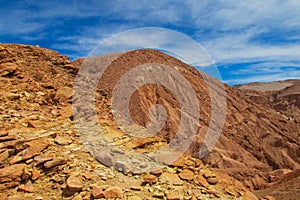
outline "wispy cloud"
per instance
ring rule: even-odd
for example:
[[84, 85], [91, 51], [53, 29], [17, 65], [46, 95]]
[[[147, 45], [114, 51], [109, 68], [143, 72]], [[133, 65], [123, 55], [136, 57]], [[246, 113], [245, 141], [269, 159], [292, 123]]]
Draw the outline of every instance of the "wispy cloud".
[[[151, 2], [143, 0], [137, 2], [133, 0], [123, 1], [119, 0], [111, 1], [101, 1], [93, 0], [88, 2], [80, 1], [54, 1], [50, 4], [45, 1], [32, 0], [28, 1], [11, 2], [3, 3], [0, 9], [0, 30], [1, 42], [16, 42], [34, 44], [39, 44], [44, 47], [53, 48], [74, 58], [89, 55], [87, 54], [106, 38], [123, 31], [143, 27], [161, 27], [173, 29], [186, 34], [197, 41], [204, 47], [219, 66], [225, 80], [231, 80], [231, 83], [246, 80], [266, 80], [268, 76], [275, 79], [279, 77], [284, 78], [299, 76], [299, 68], [294, 68], [292, 73], [288, 72], [286, 68], [279, 68], [283, 66], [299, 66], [300, 60], [300, 0], [288, 0], [284, 2], [277, 0], [268, 0], [264, 1], [254, 0], [250, 2], [235, 0], [218, 0], [214, 1], [206, 0], [201, 1], [193, 0], [182, 1], [160, 0], [155, 0]], [[243, 70], [248, 70], [247, 79], [241, 70], [235, 70], [238, 63], [249, 63], [243, 66]], [[150, 43], [155, 40], [137, 37], [134, 42]], [[154, 41], [163, 43], [167, 40], [161, 35], [155, 35], [151, 37], [159, 37]], [[174, 48], [182, 45], [179, 40], [173, 44]], [[196, 57], [195, 53], [190, 49], [191, 57]], [[260, 71], [261, 75], [257, 76], [259, 67], [265, 69]], [[127, 40], [128, 45], [132, 42], [132, 37]], [[246, 79], [237, 78], [238, 73]], [[168, 44], [170, 48], [172, 44]]]
[[242, 83], [255, 82], [261, 82], [281, 80], [290, 79], [299, 79], [300, 75], [300, 62], [295, 62], [294, 64], [290, 62], [286, 63], [282, 62], [281, 63], [275, 62], [271, 62], [268, 61], [264, 62], [237, 63], [226, 66], [228, 65], [221, 66], [223, 74], [229, 74], [223, 79], [227, 84], [233, 85]]
[[273, 60], [277, 58], [280, 61], [289, 59], [298, 59], [300, 56], [300, 47], [299, 43], [289, 44], [283, 44], [279, 45], [273, 44], [262, 44], [252, 43], [250, 39], [255, 33], [250, 34], [246, 33], [241, 33], [236, 35], [229, 35], [223, 36], [207, 41], [203, 43], [204, 46], [218, 62], [227, 63], [232, 63], [237, 62], [242, 60], [246, 61], [263, 60]]
[[278, 74], [266, 74], [258, 76], [252, 76], [240, 78], [229, 79], [225, 79], [224, 82], [231, 85], [235, 85], [239, 84], [255, 82], [269, 82], [282, 80], [293, 79], [299, 79], [300, 75], [300, 71], [290, 72], [283, 71], [282, 73]]

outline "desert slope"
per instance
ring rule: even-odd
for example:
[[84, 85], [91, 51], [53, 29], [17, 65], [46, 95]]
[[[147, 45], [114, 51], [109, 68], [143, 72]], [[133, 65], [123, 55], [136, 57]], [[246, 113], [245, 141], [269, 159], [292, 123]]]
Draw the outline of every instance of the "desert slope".
[[[71, 102], [74, 80], [80, 64], [81, 60], [70, 62], [68, 58], [54, 51], [27, 45], [0, 44], [0, 99], [1, 103], [0, 110], [0, 193], [1, 199], [94, 199], [98, 198], [141, 199], [149, 198], [158, 199], [193, 199], [197, 198], [206, 199], [258, 199], [239, 182], [223, 173], [212, 170], [198, 159], [185, 154], [176, 162], [159, 170], [146, 173], [127, 170], [130, 164], [118, 162], [112, 158], [118, 152], [99, 152], [95, 155], [91, 155], [81, 139], [79, 134], [74, 125]], [[104, 93], [97, 93], [97, 101], [99, 116], [106, 119], [100, 119], [103, 126], [103, 132], [111, 142], [136, 145], [142, 150], [151, 147], [150, 141], [130, 141], [110, 119], [110, 101]], [[111, 165], [103, 160], [111, 161]]]
[[[226, 119], [222, 133], [216, 146], [212, 152], [201, 161], [197, 159], [199, 150], [211, 119], [211, 101], [208, 89], [203, 77], [213, 83], [213, 89], [217, 92], [223, 83], [211, 78], [182, 62], [164, 53], [154, 50], [137, 50], [123, 53], [110, 64], [99, 83], [96, 95], [96, 109], [99, 120], [105, 126], [106, 134], [112, 141], [117, 142], [127, 148], [131, 148], [142, 153], [164, 146], [175, 136], [179, 126], [180, 118], [180, 108], [177, 100], [169, 89], [153, 84], [149, 84], [140, 88], [131, 97], [130, 111], [133, 118], [139, 125], [145, 125], [150, 122], [148, 111], [151, 105], [158, 103], [165, 106], [169, 115], [167, 122], [161, 131], [154, 137], [142, 140], [138, 139], [133, 140], [121, 131], [113, 121], [113, 116], [111, 110], [111, 98], [113, 89], [120, 78], [130, 70], [142, 64], [153, 63], [166, 65], [171, 67], [181, 74], [191, 85], [200, 103], [200, 116], [198, 134], [181, 162], [166, 168], [162, 173], [171, 173], [178, 177], [183, 168], [193, 172], [183, 171], [192, 178], [183, 179], [183, 187], [179, 188], [180, 195], [192, 196], [200, 192], [202, 196], [214, 197], [235, 198], [239, 196], [246, 199], [256, 198], [232, 179], [219, 172], [225, 172], [239, 180], [248, 188], [257, 190], [273, 186], [289, 172], [299, 168], [299, 124], [293, 119], [273, 109], [255, 101], [243, 92], [233, 87], [225, 85], [227, 102]], [[8, 165], [23, 164], [19, 166], [22, 170], [11, 180], [3, 176], [2, 181], [4, 190], [8, 187], [17, 187], [20, 183], [25, 185], [30, 178], [34, 187], [40, 188], [42, 184], [53, 182], [55, 189], [47, 188], [47, 192], [59, 196], [61, 191], [65, 192], [70, 190], [70, 177], [77, 183], [83, 181], [91, 188], [80, 188], [79, 192], [75, 190], [71, 195], [90, 196], [94, 190], [93, 185], [99, 181], [100, 185], [117, 185], [123, 192], [124, 197], [141, 195], [141, 190], [151, 197], [155, 192], [168, 191], [160, 195], [166, 197], [176, 190], [173, 186], [167, 190], [165, 183], [159, 181], [155, 184], [149, 184], [145, 187], [140, 185], [143, 180], [143, 175], [139, 174], [137, 179], [131, 183], [140, 187], [131, 190], [129, 185], [118, 184], [118, 181], [133, 180], [124, 174], [106, 167], [96, 162], [86, 149], [79, 150], [82, 144], [73, 126], [71, 100], [73, 93], [72, 89], [77, 72], [84, 59], [80, 59], [70, 63], [68, 58], [53, 51], [31, 46], [2, 44], [0, 48], [1, 100], [1, 126], [4, 131], [3, 138], [6, 134], [13, 136], [7, 141], [18, 144], [14, 146], [3, 139], [1, 154], [3, 158], [2, 169], [4, 176]], [[33, 180], [28, 174], [33, 175], [32, 171], [36, 170], [34, 157], [41, 153], [47, 155], [52, 155], [62, 160], [55, 160], [58, 166], [42, 163], [37, 169], [42, 174], [41, 179]], [[37, 140], [44, 144], [32, 153], [23, 158], [24, 151], [36, 142], [23, 145], [30, 134], [34, 137], [30, 140]], [[210, 179], [211, 184], [199, 186], [201, 176], [205, 178], [219, 178], [217, 185]], [[202, 172], [215, 168], [221, 175], [206, 176]], [[92, 180], [82, 174], [70, 176], [74, 171], [82, 172], [86, 170], [91, 173]], [[104, 171], [103, 178], [95, 176], [95, 167]], [[197, 191], [191, 194], [183, 191], [190, 187], [195, 187]], [[20, 180], [25, 167], [29, 169], [26, 177]], [[45, 137], [49, 139], [40, 139], [41, 133], [51, 132]], [[160, 173], [153, 176], [159, 180], [164, 179]], [[22, 195], [11, 190], [7, 194], [16, 195]], [[237, 192], [239, 187], [248, 192]], [[54, 172], [59, 174], [60, 178], [54, 177]], [[112, 163], [113, 168], [121, 164]], [[7, 184], [7, 180], [15, 183], [11, 185]], [[82, 168], [80, 162], [88, 167]], [[99, 58], [85, 59], [94, 61]], [[157, 189], [154, 185], [159, 185], [161, 189]], [[202, 162], [210, 168], [205, 168]]]
[[[277, 112], [273, 108], [262, 105], [254, 101], [242, 92], [233, 87], [226, 86], [227, 102], [226, 121], [220, 138], [215, 148], [204, 160], [205, 163], [215, 168], [221, 169], [240, 180], [247, 186], [252, 189], [260, 189], [268, 186], [272, 179], [270, 178], [272, 171], [279, 169], [294, 169], [299, 168], [299, 127], [294, 119], [285, 116]], [[199, 138], [195, 140], [188, 152], [194, 156], [198, 156], [199, 149], [203, 140], [203, 132], [206, 133], [208, 125], [210, 121], [210, 99], [207, 87], [202, 77], [206, 75], [172, 57], [158, 51], [152, 50], [140, 50], [129, 52], [121, 56], [110, 65], [103, 75], [103, 77], [99, 84], [99, 91], [109, 99], [115, 84], [127, 71], [137, 66], [147, 63], [156, 63], [163, 64], [174, 67], [180, 73], [190, 82], [197, 95], [200, 104], [200, 121]], [[132, 102], [133, 116], [139, 124], [144, 125], [149, 122], [148, 111], [152, 104], [158, 102], [164, 105], [168, 110], [170, 116], [165, 126], [158, 135], [162, 137], [168, 142], [173, 137], [178, 127], [179, 117], [179, 108], [176, 99], [172, 96], [170, 91], [155, 85], [146, 85], [133, 95]], [[211, 80], [217, 89], [221, 83], [211, 78]], [[100, 110], [107, 110], [102, 107], [102, 103], [98, 100]]]
[[[299, 111], [300, 106], [299, 102], [300, 98], [300, 80], [286, 80], [284, 81], [278, 81], [266, 83], [256, 83], [246, 84], [235, 86], [239, 89], [248, 97], [254, 101], [262, 106], [274, 109], [279, 113], [287, 118], [296, 120], [299, 125], [300, 109]], [[300, 197], [299, 190], [299, 168], [294, 170], [278, 170], [273, 173], [283, 174], [281, 178], [272, 177], [276, 179], [270, 186], [270, 188], [258, 192], [259, 195], [270, 194], [274, 195], [279, 199], [296, 199]]]
[[264, 105], [272, 108], [286, 116], [294, 118], [299, 124], [300, 114], [300, 80], [284, 80], [286, 81], [281, 81], [266, 83], [254, 83], [250, 84], [238, 85], [237, 88], [244, 92], [244, 93], [254, 101], [259, 104], [264, 104]]

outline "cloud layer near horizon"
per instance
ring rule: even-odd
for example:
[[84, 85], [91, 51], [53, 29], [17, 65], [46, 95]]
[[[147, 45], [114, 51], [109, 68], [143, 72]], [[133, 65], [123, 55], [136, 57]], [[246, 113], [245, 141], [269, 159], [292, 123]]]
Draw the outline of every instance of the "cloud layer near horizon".
[[262, 1], [256, 0], [249, 2], [235, 0], [217, 1], [196, 1], [191, 0], [185, 1], [178, 1], [156, 0], [151, 2], [147, 1], [91, 1], [87, 2], [81, 1], [55, 1], [49, 2], [32, 0], [30, 1], [2, 1], [0, 8], [0, 30], [1, 42], [33, 44], [37, 44], [43, 47], [55, 49], [69, 56], [73, 59], [78, 57], [87, 56], [90, 51], [106, 38], [123, 31], [143, 27], [162, 27], [172, 29], [183, 33], [200, 43], [216, 63], [225, 82], [229, 84], [237, 84], [256, 81], [271, 81], [295, 78], [300, 78], [300, 1], [296, 0], [279, 1], [271, 0]]

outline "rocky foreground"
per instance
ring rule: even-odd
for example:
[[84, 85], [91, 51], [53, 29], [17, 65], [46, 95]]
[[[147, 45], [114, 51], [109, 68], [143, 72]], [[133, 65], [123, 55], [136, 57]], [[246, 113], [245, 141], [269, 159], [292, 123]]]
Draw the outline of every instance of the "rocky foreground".
[[[191, 149], [174, 163], [160, 169], [143, 173], [138, 171], [130, 170], [130, 163], [117, 163], [113, 155], [121, 152], [97, 152], [93, 156], [87, 149], [74, 125], [71, 101], [73, 94], [72, 89], [75, 77], [82, 60], [70, 62], [68, 58], [54, 51], [32, 46], [1, 44], [0, 49], [0, 167], [0, 199], [96, 199], [100, 198], [141, 199], [259, 199], [249, 189], [262, 189], [281, 180], [285, 175], [295, 171], [299, 165], [299, 135], [294, 135], [298, 129], [297, 123], [270, 110], [266, 111], [254, 102], [232, 88], [227, 88], [230, 94], [229, 99], [229, 121], [226, 121], [224, 136], [214, 152], [203, 161], [191, 156], [196, 152], [201, 140], [195, 142]], [[97, 110], [104, 133], [111, 142], [117, 144], [125, 150], [132, 148], [142, 152], [157, 147], [165, 145], [170, 139], [172, 131], [177, 128], [173, 125], [176, 120], [176, 109], [169, 111], [174, 113], [175, 118], [170, 121], [171, 126], [159, 133], [158, 138], [145, 140], [133, 140], [119, 129], [113, 121], [109, 110], [110, 102], [110, 90], [114, 82], [121, 74], [112, 76], [109, 72], [111, 67], [99, 88], [99, 95], [97, 99]], [[143, 52], [138, 56], [141, 60], [131, 60], [128, 67], [140, 62], [148, 62], [152, 59], [159, 62], [165, 62], [181, 66], [180, 61], [155, 51], [149, 54]], [[147, 121], [147, 117], [142, 117], [148, 104], [143, 104], [137, 109], [136, 120], [143, 119]], [[208, 122], [210, 109], [204, 108], [203, 113], [205, 117], [201, 123], [204, 130]], [[120, 63], [129, 58], [135, 58], [132, 53], [127, 57], [122, 57]], [[242, 183], [221, 171], [225, 171], [239, 179]], [[140, 102], [146, 102], [141, 89]], [[265, 193], [261, 199], [274, 199]], [[199, 95], [203, 101], [209, 102], [204, 95]], [[233, 138], [234, 143], [225, 143]], [[224, 170], [211, 170], [212, 167]], [[193, 83], [200, 84], [196, 78]], [[242, 103], [236, 103], [238, 98]], [[206, 88], [202, 85], [199, 90]], [[171, 131], [169, 136], [166, 130]], [[192, 78], [199, 75], [193, 74]], [[118, 65], [118, 61], [112, 65]], [[142, 120], [141, 124], [146, 122]]]

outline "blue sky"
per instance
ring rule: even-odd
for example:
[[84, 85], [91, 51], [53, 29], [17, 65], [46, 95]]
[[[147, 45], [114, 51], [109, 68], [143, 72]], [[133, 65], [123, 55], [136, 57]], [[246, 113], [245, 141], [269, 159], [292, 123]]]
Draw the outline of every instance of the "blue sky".
[[34, 0], [26, 1], [12, 1], [0, 0], [0, 43], [19, 43], [36, 45], [56, 50], [63, 54], [67, 55], [72, 59], [79, 57], [86, 57], [91, 50], [102, 40], [120, 32], [136, 28], [147, 27], [161, 27], [175, 30], [187, 35], [201, 44], [215, 62], [221, 74], [223, 81], [231, 85], [259, 81], [270, 81], [300, 78], [300, 0], [277, 1], [273, 0], [254, 0], [250, 1], [228, 0], [197, 0], [175, 1], [162, 0], [142, 1], [127, 0], [71, 1], [38, 1]]

